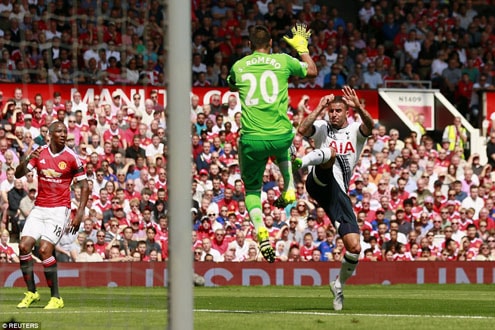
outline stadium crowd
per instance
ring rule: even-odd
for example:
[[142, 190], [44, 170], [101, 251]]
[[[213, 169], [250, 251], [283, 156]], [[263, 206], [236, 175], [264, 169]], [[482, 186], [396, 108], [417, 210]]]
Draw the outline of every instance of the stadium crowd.
[[[193, 87], [227, 86], [227, 77], [231, 64], [250, 51], [247, 37], [252, 26], [261, 23], [270, 27], [274, 42], [273, 52], [291, 52], [281, 37], [295, 21], [306, 22], [313, 30], [309, 50], [318, 65], [319, 75], [315, 79], [291, 81], [292, 88], [322, 88], [336, 90], [347, 84], [356, 89], [377, 89], [387, 81], [399, 87], [422, 87], [415, 82], [427, 80], [454, 101], [461, 113], [475, 124], [479, 118], [477, 90], [493, 89], [494, 77], [492, 45], [495, 16], [478, 14], [473, 5], [483, 1], [451, 1], [448, 6], [436, 1], [362, 1], [358, 22], [344, 21], [336, 9], [316, 1], [254, 1], [193, 1], [192, 24]], [[0, 262], [18, 262], [8, 243], [16, 240], [36, 196], [36, 175], [30, 174], [18, 181], [14, 177], [14, 170], [20, 160], [36, 148], [47, 144], [47, 125], [56, 120], [64, 121], [68, 128], [67, 146], [74, 149], [84, 162], [92, 193], [80, 232], [76, 236], [65, 235], [57, 248], [57, 261], [164, 261], [168, 255], [166, 112], [155, 89], [144, 99], [135, 93], [130, 104], [123, 104], [119, 92], [113, 93], [111, 102], [102, 102], [98, 96], [85, 103], [77, 91], [66, 101], [58, 91], [47, 101], [40, 94], [28, 100], [19, 87], [12, 95], [1, 95], [0, 158], [1, 163], [0, 184], [2, 215]], [[487, 146], [488, 164], [481, 164], [479, 155], [474, 154], [465, 160], [463, 130], [457, 121], [446, 127], [440, 144], [428, 136], [401, 136], [397, 130], [377, 123], [363, 153], [349, 191], [362, 231], [363, 261], [449, 260], [495, 260], [495, 202], [494, 175], [495, 133], [491, 133]], [[0, 5], [0, 16], [7, 18], [0, 27], [0, 81], [8, 83], [95, 84], [142, 84], [160, 87], [166, 85], [163, 33], [164, 16], [158, 1], [103, 2], [99, 9], [93, 1], [79, 1], [71, 7], [63, 1], [29, 5], [5, 0]], [[237, 157], [237, 142], [241, 111], [234, 95], [223, 105], [219, 95], [213, 95], [209, 104], [201, 104], [198, 95], [191, 97], [192, 189], [192, 247], [196, 261], [260, 261], [260, 256], [244, 201], [243, 183], [240, 179]], [[297, 172], [297, 202], [281, 210], [273, 206], [283, 184], [278, 167], [272, 163], [265, 169], [263, 190], [263, 213], [279, 261], [339, 261], [344, 253], [343, 244], [325, 214], [305, 192], [305, 171]], [[288, 110], [295, 128], [308, 110], [304, 99], [299, 106]], [[299, 157], [311, 150], [311, 141], [295, 136], [294, 143]], [[77, 207], [81, 189], [74, 185], [72, 207]]]

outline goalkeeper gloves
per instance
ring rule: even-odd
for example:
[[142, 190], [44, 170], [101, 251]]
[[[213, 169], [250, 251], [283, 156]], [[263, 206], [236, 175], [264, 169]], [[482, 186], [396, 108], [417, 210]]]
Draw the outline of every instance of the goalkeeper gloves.
[[286, 42], [292, 47], [300, 54], [309, 53], [308, 48], [308, 40], [311, 35], [311, 30], [307, 29], [307, 25], [302, 23], [297, 23], [291, 30], [288, 34], [283, 37]]

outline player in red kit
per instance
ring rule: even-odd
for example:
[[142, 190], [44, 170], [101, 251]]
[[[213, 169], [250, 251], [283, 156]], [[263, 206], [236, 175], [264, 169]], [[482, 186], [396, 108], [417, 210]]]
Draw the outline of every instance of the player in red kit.
[[[57, 309], [65, 307], [63, 301], [59, 294], [58, 285], [57, 262], [54, 256], [54, 248], [64, 234], [68, 231], [76, 233], [83, 218], [89, 194], [89, 190], [85, 171], [81, 160], [71, 149], [66, 147], [67, 128], [62, 122], [58, 121], [51, 124], [49, 128], [50, 140], [49, 144], [38, 148], [17, 166], [15, 173], [16, 178], [21, 178], [30, 171], [36, 170], [39, 182], [39, 190], [34, 207], [27, 219], [21, 235], [21, 240], [19, 246], [20, 258], [20, 266], [28, 291], [16, 308], [28, 308], [31, 304], [40, 300], [40, 296], [36, 289], [34, 278], [32, 250], [36, 241], [40, 240], [39, 249], [47, 283], [51, 291], [51, 298], [44, 309]], [[81, 187], [81, 200], [74, 216], [70, 217], [70, 188], [74, 179]]]

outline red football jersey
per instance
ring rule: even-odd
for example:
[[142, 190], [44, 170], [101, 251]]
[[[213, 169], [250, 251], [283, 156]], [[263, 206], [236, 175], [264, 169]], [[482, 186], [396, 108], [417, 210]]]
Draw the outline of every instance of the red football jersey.
[[36, 169], [38, 176], [38, 194], [35, 203], [36, 206], [45, 207], [58, 207], [62, 206], [70, 208], [71, 202], [70, 187], [74, 178], [78, 181], [86, 179], [86, 175], [83, 164], [74, 151], [66, 147], [59, 154], [53, 154], [50, 150], [48, 145], [42, 147], [42, 149], [38, 158], [33, 158], [29, 161], [28, 170]]
[[12, 258], [13, 255], [17, 255], [16, 254], [12, 247], [5, 245], [5, 246], [0, 243], [0, 252], [7, 254], [7, 255], [9, 259]]
[[300, 248], [300, 253], [301, 259], [305, 260], [307, 261], [312, 260], [312, 256], [313, 250], [317, 249], [316, 248], [315, 246], [307, 247], [306, 245], [302, 245]]

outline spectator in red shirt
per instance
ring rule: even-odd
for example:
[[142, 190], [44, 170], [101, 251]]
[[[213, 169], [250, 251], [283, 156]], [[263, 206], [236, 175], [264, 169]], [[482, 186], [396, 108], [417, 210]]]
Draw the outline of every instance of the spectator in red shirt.
[[231, 143], [233, 149], [237, 149], [237, 145], [238, 133], [232, 131], [232, 124], [231, 122], [227, 122], [224, 124], [225, 136], [225, 141]]
[[146, 241], [143, 239], [138, 241], [137, 246], [135, 250], [136, 253], [137, 251], [140, 255], [140, 261], [148, 261], [150, 260], [148, 255], [146, 254], [147, 248]]
[[233, 212], [237, 211], [238, 207], [238, 205], [237, 201], [233, 199], [233, 192], [231, 188], [225, 188], [224, 191], [224, 198], [222, 199], [217, 203], [219, 207], [220, 208], [224, 206], [228, 208], [229, 211], [233, 211]]
[[[393, 40], [395, 51], [401, 51], [403, 48], [404, 42], [407, 40], [408, 36], [407, 26], [406, 23], [402, 23], [400, 27], [399, 31], [395, 36]], [[396, 56], [400, 57], [401, 53], [399, 52]]]
[[63, 114], [65, 117], [65, 106], [62, 102], [62, 97], [60, 92], [56, 91], [53, 95], [53, 109], [54, 113], [57, 113], [60, 117], [59, 110], [64, 110], [64, 114]]
[[142, 216], [139, 206], [140, 208], [140, 200], [137, 198], [133, 198], [129, 200], [129, 209], [126, 208], [126, 214], [127, 218], [131, 223], [131, 224], [135, 221], [139, 221], [139, 229], [144, 229], [145, 225], [142, 220]]
[[198, 240], [203, 240], [203, 238], [209, 238], [213, 237], [213, 231], [211, 227], [211, 223], [208, 216], [206, 215], [201, 219], [201, 223], [197, 231], [197, 236]]
[[127, 142], [125, 138], [126, 134], [124, 133], [126, 132], [119, 128], [118, 118], [112, 118], [110, 122], [110, 127], [106, 130], [104, 131], [103, 136], [103, 140], [106, 141], [111, 141], [112, 137], [116, 136], [118, 137], [120, 142], [119, 147], [124, 149], [127, 148]]
[[194, 134], [191, 139], [192, 143], [192, 153], [193, 159], [197, 159], [198, 155], [202, 153], [203, 149], [203, 147], [200, 141], [201, 140], [199, 135], [195, 134]]
[[458, 81], [456, 89], [455, 97], [457, 108], [462, 115], [465, 116], [470, 112], [469, 107], [471, 102], [471, 98], [473, 90], [473, 81], [470, 81], [469, 74], [465, 72], [462, 75], [460, 80]]
[[479, 238], [477, 236], [477, 232], [475, 224], [471, 224], [467, 226], [467, 234], [466, 236], [469, 242], [469, 251], [472, 251], [474, 254], [474, 256], [478, 254], [479, 247], [483, 244], [483, 241]]
[[411, 261], [411, 260], [410, 256], [406, 253], [406, 247], [404, 244], [400, 244], [399, 242], [399, 245], [398, 249], [394, 255], [393, 258], [394, 261]]
[[308, 261], [312, 260], [312, 255], [313, 251], [317, 248], [313, 241], [313, 237], [311, 233], [306, 233], [303, 238], [303, 244], [300, 248], [300, 256], [302, 261]]
[[109, 198], [108, 192], [106, 188], [101, 188], [99, 191], [99, 196], [100, 198], [96, 201], [95, 201], [93, 206], [97, 211], [98, 213], [102, 214], [106, 211], [110, 209], [112, 205], [111, 200], [111, 198]]
[[107, 259], [108, 248], [109, 249], [110, 248], [109, 243], [105, 241], [105, 235], [106, 237], [105, 231], [99, 229], [96, 235], [97, 238], [95, 244], [94, 242], [95, 252], [98, 253], [102, 258], [103, 259]]
[[19, 263], [19, 259], [14, 250], [11, 246], [7, 245], [10, 237], [10, 233], [5, 229], [1, 231], [0, 240], [0, 255], [4, 254], [6, 259], [4, 260], [0, 260], [0, 262], [10, 262]]
[[[273, 243], [275, 238], [276, 238], [278, 233], [280, 229], [274, 226], [274, 220], [272, 214], [271, 216], [271, 212], [269, 212], [269, 213], [265, 215], [264, 220], [265, 225], [269, 233], [270, 238], [273, 239], [272, 242]], [[265, 207], [264, 212], [266, 209]]]
[[139, 201], [141, 198], [141, 196], [139, 192], [135, 191], [134, 187], [135, 185], [134, 180], [130, 179], [126, 181], [126, 186], [124, 191], [125, 197], [126, 200], [130, 200], [134, 198], [137, 198]]
[[110, 21], [107, 26], [104, 30], [103, 41], [106, 43], [113, 41], [116, 45], [121, 45], [122, 43], [122, 38], [121, 33], [117, 30], [115, 22], [111, 21]]
[[365, 220], [369, 222], [370, 223], [376, 218], [375, 211], [374, 211], [370, 209], [371, 203], [370, 198], [366, 197], [365, 199], [364, 197], [361, 203], [361, 210], [359, 211], [363, 211], [366, 212], [367, 215]]
[[227, 250], [230, 242], [226, 237], [226, 233], [224, 229], [223, 228], [219, 228], [215, 230], [213, 240], [212, 238], [211, 245], [212, 243], [212, 248], [218, 251], [223, 255]]
[[117, 59], [113, 56], [110, 56], [108, 60], [109, 65], [108, 66], [105, 71], [106, 71], [108, 80], [111, 82], [115, 82], [121, 79], [121, 69], [118, 65]]

